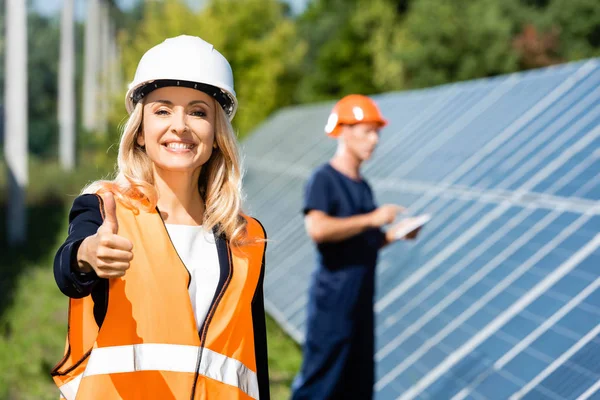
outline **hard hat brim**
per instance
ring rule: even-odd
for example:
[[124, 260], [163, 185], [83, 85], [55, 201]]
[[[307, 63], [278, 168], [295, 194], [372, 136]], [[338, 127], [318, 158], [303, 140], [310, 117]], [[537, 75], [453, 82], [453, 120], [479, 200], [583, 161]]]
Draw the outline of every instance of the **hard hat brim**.
[[165, 87], [185, 87], [195, 89], [207, 94], [214, 98], [221, 106], [231, 122], [237, 110], [237, 101], [235, 95], [221, 88], [211, 85], [199, 82], [194, 82], [182, 80], [164, 79], [158, 80], [154, 80], [142, 82], [135, 86], [129, 89], [126, 95], [125, 104], [128, 113], [131, 114], [135, 107], [135, 105], [153, 91]]
[[383, 128], [388, 125], [388, 121], [383, 118], [379, 118], [381, 119], [373, 120], [365, 120], [357, 122], [350, 123], [338, 122], [331, 132], [326, 132], [327, 136], [332, 137], [330, 138], [335, 138], [339, 137], [342, 125], [356, 125], [362, 123], [375, 123], [379, 124], [379, 128]]

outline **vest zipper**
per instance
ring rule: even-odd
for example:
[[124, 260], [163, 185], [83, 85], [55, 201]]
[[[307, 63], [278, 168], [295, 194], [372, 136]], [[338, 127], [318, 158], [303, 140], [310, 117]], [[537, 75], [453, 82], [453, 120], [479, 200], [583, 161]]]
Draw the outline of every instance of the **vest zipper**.
[[199, 375], [199, 371], [208, 329], [217, 307], [221, 300], [229, 284], [230, 284], [233, 273], [233, 266], [230, 246], [228, 242], [225, 240], [228, 255], [229, 273], [225, 282], [215, 301], [211, 306], [203, 324], [203, 329], [200, 335], [200, 347], [194, 379], [190, 400], [194, 400], [195, 396], [196, 387]]

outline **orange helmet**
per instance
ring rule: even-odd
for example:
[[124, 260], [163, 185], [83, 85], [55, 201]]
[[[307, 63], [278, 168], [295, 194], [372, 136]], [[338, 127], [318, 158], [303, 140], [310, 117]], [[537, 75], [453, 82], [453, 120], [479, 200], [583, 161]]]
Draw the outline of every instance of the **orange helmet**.
[[356, 94], [352, 94], [344, 97], [336, 103], [332, 110], [325, 127], [325, 133], [332, 137], [337, 137], [340, 133], [340, 126], [344, 124], [351, 125], [364, 122], [373, 122], [377, 123], [382, 127], [387, 126], [387, 120], [384, 119], [377, 105], [373, 100], [366, 96]]

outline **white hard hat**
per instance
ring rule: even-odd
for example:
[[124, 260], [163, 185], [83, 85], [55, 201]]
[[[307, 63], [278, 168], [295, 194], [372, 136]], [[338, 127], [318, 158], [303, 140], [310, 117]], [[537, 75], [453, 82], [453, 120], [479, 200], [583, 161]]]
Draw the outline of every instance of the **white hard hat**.
[[234, 88], [232, 70], [228, 61], [209, 43], [198, 37], [183, 35], [170, 38], [148, 50], [142, 57], [138, 65], [134, 79], [130, 84], [125, 98], [126, 108], [129, 114], [133, 111], [136, 103], [153, 90], [167, 86], [181, 86], [194, 88], [213, 96], [224, 109], [230, 120], [234, 118], [237, 108], [237, 100]]

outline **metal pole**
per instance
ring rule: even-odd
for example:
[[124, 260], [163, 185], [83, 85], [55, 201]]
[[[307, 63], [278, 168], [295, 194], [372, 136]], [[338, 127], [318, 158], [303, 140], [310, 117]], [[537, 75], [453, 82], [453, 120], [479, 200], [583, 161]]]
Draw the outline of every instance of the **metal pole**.
[[100, 12], [98, 0], [87, 0], [87, 12], [85, 32], [84, 57], [83, 108], [83, 125], [86, 130], [93, 131], [98, 129], [98, 122], [97, 118], [98, 110], [98, 86], [100, 41], [99, 34], [100, 34], [99, 17]]
[[114, 22], [111, 20], [110, 39], [109, 54], [111, 67], [110, 68], [109, 89], [111, 94], [117, 93], [121, 88], [122, 82], [120, 72], [120, 58], [116, 35], [117, 35], [117, 30]]
[[59, 155], [60, 163], [63, 169], [69, 171], [73, 169], [75, 165], [76, 144], [75, 139], [75, 50], [74, 27], [74, 0], [63, 0], [63, 6], [61, 20], [61, 36], [60, 49], [59, 82], [58, 116], [60, 132], [59, 145]]
[[100, 116], [99, 127], [103, 133], [106, 133], [108, 126], [108, 121], [110, 109], [110, 95], [109, 80], [111, 63], [110, 54], [110, 16], [109, 9], [110, 5], [105, 1], [100, 2], [100, 40], [101, 42], [100, 51], [102, 63], [101, 86], [102, 98], [100, 102], [101, 106], [101, 112]]
[[9, 190], [7, 217], [7, 225], [8, 240], [10, 244], [20, 244], [26, 240], [26, 223], [25, 190], [28, 184], [28, 168], [27, 164], [28, 146], [28, 126], [27, 115], [28, 111], [27, 94], [27, 25], [26, 2], [22, 0], [5, 0], [6, 14], [5, 22], [6, 26], [5, 82], [4, 121], [4, 131], [5, 135], [4, 148], [8, 176]]

